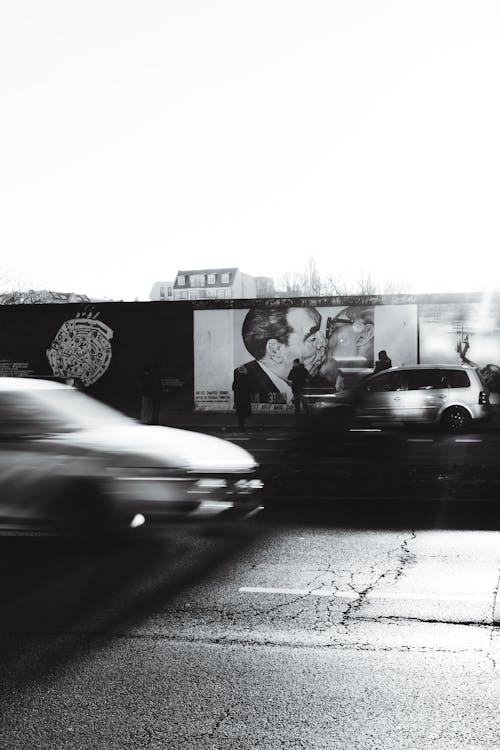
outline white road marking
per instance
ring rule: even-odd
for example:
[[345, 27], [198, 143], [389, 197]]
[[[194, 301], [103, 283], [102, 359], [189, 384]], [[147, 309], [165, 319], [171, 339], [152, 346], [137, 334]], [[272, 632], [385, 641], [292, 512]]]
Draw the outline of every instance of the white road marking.
[[[486, 591], [484, 595], [471, 594], [464, 593], [458, 594], [431, 594], [433, 593], [422, 594], [407, 592], [384, 592], [370, 591], [362, 598], [371, 599], [401, 600], [412, 601], [466, 602], [475, 601], [482, 602], [490, 596]], [[316, 589], [286, 588], [260, 587], [239, 587], [238, 592], [245, 593], [280, 594], [298, 596], [318, 596], [352, 600], [360, 599], [360, 593], [353, 591], [343, 591], [324, 588]]]
[[435, 441], [432, 439], [409, 438], [408, 437], [407, 442], [429, 442], [433, 443]]
[[349, 432], [380, 432], [383, 431], [379, 428], [351, 428], [350, 427]]
[[266, 440], [269, 441], [289, 441], [292, 439], [289, 437], [267, 437]]
[[237, 441], [247, 441], [251, 439], [248, 437], [227, 437], [226, 440], [234, 442]]
[[457, 438], [456, 437], [455, 442], [468, 443], [479, 443], [483, 442], [482, 439], [477, 439], [461, 438]]

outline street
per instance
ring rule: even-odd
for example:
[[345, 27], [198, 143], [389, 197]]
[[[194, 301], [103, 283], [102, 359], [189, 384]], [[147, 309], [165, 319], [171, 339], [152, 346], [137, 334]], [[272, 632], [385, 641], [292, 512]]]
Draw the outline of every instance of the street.
[[[480, 477], [493, 476], [499, 436], [493, 432], [468, 435], [469, 444], [451, 436], [399, 433], [369, 433], [346, 436], [351, 461], [342, 461], [340, 442], [313, 457], [299, 449], [300, 435], [265, 433], [232, 433], [226, 437], [249, 444], [276, 492], [263, 493], [264, 511], [246, 525], [168, 533], [161, 528], [130, 543], [92, 552], [72, 540], [4, 536], [2, 551], [2, 666], [0, 747], [13, 748], [380, 748], [499, 748], [500, 646], [496, 624], [500, 619], [498, 592], [500, 576], [500, 516]], [[386, 481], [387, 495], [368, 499], [372, 477], [382, 461], [386, 476], [405, 476], [397, 467], [421, 467], [425, 482], [418, 486], [419, 472], [412, 475], [396, 497], [392, 481]], [[340, 467], [348, 467], [343, 489], [365, 486], [362, 502], [335, 496]], [[427, 498], [431, 472], [453, 477]], [[307, 483], [307, 468], [312, 477], [324, 477], [316, 497]], [[472, 495], [474, 485], [485, 495], [484, 504]], [[288, 505], [284, 496], [296, 489]]]

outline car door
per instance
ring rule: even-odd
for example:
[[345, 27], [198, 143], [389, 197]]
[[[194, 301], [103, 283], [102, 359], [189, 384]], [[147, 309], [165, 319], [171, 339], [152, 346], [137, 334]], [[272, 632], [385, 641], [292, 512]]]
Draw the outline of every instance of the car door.
[[416, 369], [406, 371], [407, 384], [406, 401], [406, 421], [413, 423], [429, 423], [434, 421], [448, 396], [448, 387], [444, 372], [437, 369]]
[[406, 416], [405, 407], [405, 379], [403, 373], [386, 371], [379, 374], [368, 377], [361, 387], [360, 400], [357, 412], [358, 420], [376, 423], [386, 423], [404, 421]]
[[0, 392], [0, 524], [10, 523], [14, 519], [31, 522], [44, 518], [43, 504], [48, 500], [46, 489], [48, 482], [53, 482], [66, 464], [67, 459], [66, 450], [51, 445], [47, 438], [57, 426], [38, 407], [31, 395], [12, 391]]

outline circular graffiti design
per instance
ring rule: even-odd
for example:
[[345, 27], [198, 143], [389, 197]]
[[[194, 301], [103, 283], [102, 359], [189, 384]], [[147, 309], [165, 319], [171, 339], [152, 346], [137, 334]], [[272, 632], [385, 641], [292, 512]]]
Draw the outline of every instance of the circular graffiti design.
[[108, 369], [112, 356], [111, 340], [113, 336], [113, 330], [100, 321], [95, 319], [82, 317], [65, 321], [61, 326], [46, 353], [54, 375], [65, 378], [72, 377], [80, 379], [84, 386], [88, 386], [96, 382]]

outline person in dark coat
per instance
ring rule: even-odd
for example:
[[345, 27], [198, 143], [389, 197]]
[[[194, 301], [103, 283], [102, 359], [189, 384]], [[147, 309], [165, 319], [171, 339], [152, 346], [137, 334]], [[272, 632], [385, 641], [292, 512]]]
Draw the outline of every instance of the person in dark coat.
[[161, 391], [161, 383], [159, 367], [156, 365], [146, 365], [141, 376], [141, 423], [150, 425], [159, 423], [159, 410]]
[[392, 361], [388, 356], [386, 350], [381, 350], [378, 354], [378, 359], [375, 364], [374, 373], [377, 373], [392, 367]]
[[237, 415], [239, 426], [241, 430], [245, 430], [245, 421], [251, 414], [251, 395], [250, 384], [246, 366], [240, 366], [235, 370], [232, 388], [234, 392], [234, 404]]
[[302, 395], [303, 389], [309, 380], [309, 374], [303, 363], [301, 363], [299, 359], [295, 359], [291, 370], [288, 375], [288, 379], [291, 385], [295, 410], [296, 414], [300, 412], [300, 405], [302, 404], [306, 412], [308, 411], [302, 399]]

